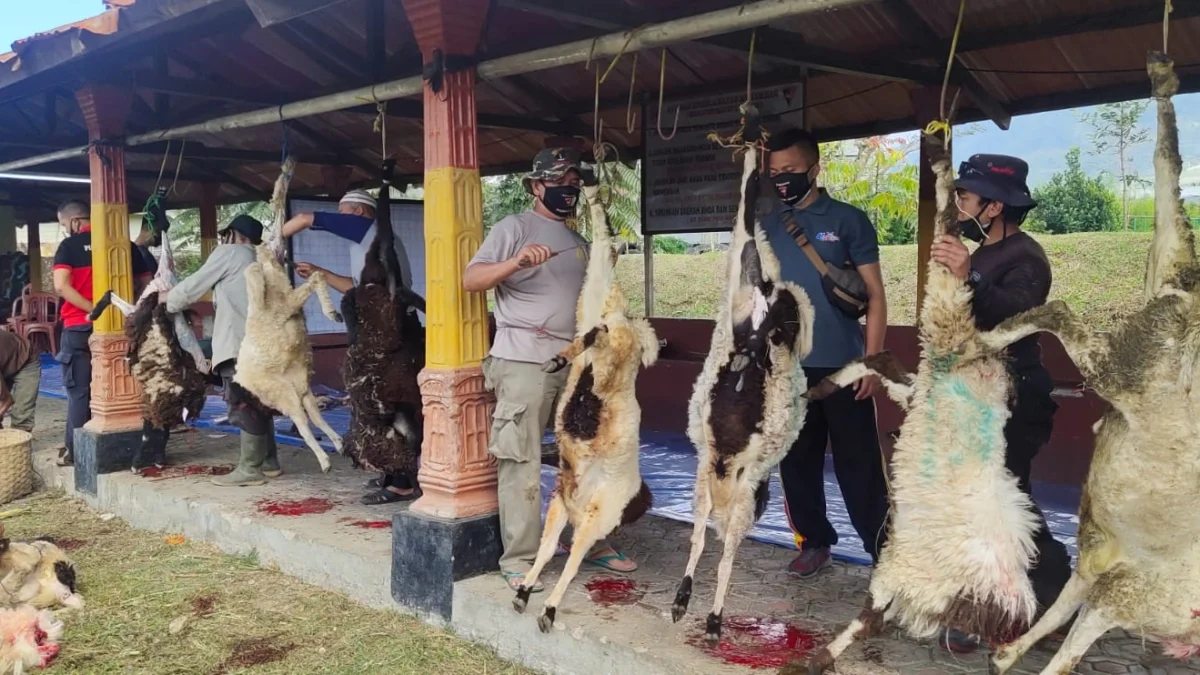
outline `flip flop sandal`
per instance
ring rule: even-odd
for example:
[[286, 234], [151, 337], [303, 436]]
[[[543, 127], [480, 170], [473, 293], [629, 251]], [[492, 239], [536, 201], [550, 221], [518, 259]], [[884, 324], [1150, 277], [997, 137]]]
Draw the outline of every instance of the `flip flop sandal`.
[[380, 489], [386, 486], [384, 485], [385, 477], [381, 476], [366, 481], [365, 486], [372, 489]]
[[396, 503], [414, 500], [421, 496], [420, 492], [416, 490], [407, 495], [401, 495], [386, 489], [381, 489], [376, 492], [370, 494], [363, 497], [359, 502], [365, 505], [380, 505], [392, 503]]
[[[520, 573], [512, 573], [504, 572], [502, 574], [508, 586], [514, 592], [518, 591], [524, 580], [524, 574]], [[539, 580], [530, 591], [537, 594], [545, 589], [543, 585]]]
[[585, 562], [619, 574], [626, 574], [634, 572], [639, 568], [635, 565], [632, 569], [618, 569], [612, 565], [612, 561], [617, 560], [624, 562], [626, 561], [633, 562], [622, 553], [618, 553], [612, 554], [585, 558]]

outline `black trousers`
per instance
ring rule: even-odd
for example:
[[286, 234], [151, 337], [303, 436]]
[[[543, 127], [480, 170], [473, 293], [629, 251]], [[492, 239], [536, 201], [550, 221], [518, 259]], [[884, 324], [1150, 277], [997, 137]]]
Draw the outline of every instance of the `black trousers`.
[[[796, 441], [779, 466], [789, 521], [796, 534], [803, 538], [802, 550], [829, 547], [838, 543], [837, 532], [827, 518], [824, 485], [824, 468], [826, 448], [831, 448], [835, 472], [851, 522], [864, 544], [864, 549], [875, 561], [885, 540], [888, 501], [883, 462], [878, 438], [875, 405], [872, 399], [855, 401], [853, 388], [845, 388], [820, 401], [809, 401], [805, 423]], [[822, 368], [804, 368], [810, 387], [838, 369]]]
[[[1031, 495], [1031, 479], [1032, 461], [1043, 445], [1049, 440], [1053, 427], [1054, 416], [1058, 406], [1052, 398], [1053, 380], [1043, 366], [1014, 374], [1015, 398], [1012, 414], [1005, 428], [1006, 450], [1006, 466], [1018, 480], [1021, 491]], [[1054, 539], [1049, 530], [1044, 515], [1035, 503], [1032, 509], [1041, 523], [1033, 536], [1038, 555], [1030, 569], [1029, 574], [1041, 613], [1052, 605], [1067, 582], [1071, 573], [1070, 558], [1065, 545]]]
[[63, 384], [67, 394], [67, 415], [64, 442], [69, 457], [73, 457], [74, 431], [88, 422], [91, 417], [90, 402], [90, 389], [92, 373], [91, 355], [88, 341], [92, 333], [91, 325], [67, 328], [62, 333], [59, 352], [56, 358], [62, 365]]

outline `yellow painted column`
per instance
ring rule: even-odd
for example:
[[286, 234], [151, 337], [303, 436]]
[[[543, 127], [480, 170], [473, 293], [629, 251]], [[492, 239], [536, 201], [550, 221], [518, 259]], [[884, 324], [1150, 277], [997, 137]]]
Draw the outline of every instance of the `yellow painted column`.
[[[91, 236], [93, 284], [92, 299], [98, 299], [110, 289], [124, 299], [135, 301], [125, 175], [125, 153], [123, 145], [110, 139], [120, 138], [132, 101], [129, 91], [110, 86], [88, 85], [76, 93], [93, 145], [89, 151], [91, 187]], [[138, 429], [141, 425], [141, 388], [131, 374], [125, 357], [129, 343], [124, 334], [124, 319], [120, 312], [110, 307], [93, 324], [94, 331], [89, 343], [92, 354], [91, 419], [84, 428], [100, 433]]]

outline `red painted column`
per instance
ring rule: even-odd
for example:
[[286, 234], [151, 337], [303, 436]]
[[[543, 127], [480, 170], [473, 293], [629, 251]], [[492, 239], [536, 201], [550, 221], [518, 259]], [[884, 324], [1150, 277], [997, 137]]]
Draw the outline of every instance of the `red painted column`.
[[[130, 91], [103, 85], [88, 85], [77, 91], [77, 98], [93, 145], [89, 153], [91, 188], [92, 257], [93, 267], [93, 298], [98, 298], [110, 289], [123, 298], [133, 302], [133, 280], [125, 172], [125, 151], [119, 140], [132, 104]], [[92, 352], [93, 370], [91, 393], [92, 420], [85, 427], [95, 432], [123, 431], [141, 428], [141, 389], [130, 373], [126, 358], [128, 342], [125, 336], [123, 317], [115, 308], [109, 308], [97, 320], [89, 343]]]
[[[494, 399], [485, 389], [480, 365], [489, 348], [485, 294], [464, 292], [461, 286], [462, 273], [482, 241], [482, 198], [478, 159], [474, 68], [445, 73], [439, 93], [425, 84], [425, 223], [427, 286], [427, 363], [420, 377], [425, 419], [420, 482], [424, 495], [411, 507], [418, 513], [445, 518], [463, 518], [497, 511], [495, 462], [487, 451]], [[488, 0], [404, 0], [403, 4], [426, 63], [432, 61], [435, 49], [447, 56], [474, 55], [487, 13]]]

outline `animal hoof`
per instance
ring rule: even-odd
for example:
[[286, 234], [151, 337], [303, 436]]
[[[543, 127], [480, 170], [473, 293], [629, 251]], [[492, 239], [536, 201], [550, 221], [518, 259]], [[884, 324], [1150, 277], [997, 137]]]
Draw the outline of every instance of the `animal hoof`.
[[549, 633], [553, 627], [554, 621], [553, 614], [548, 613], [540, 616], [539, 615], [538, 622], [539, 629], [544, 633]]
[[559, 356], [556, 356], [543, 364], [542, 367], [543, 372], [550, 373], [555, 373], [561, 370], [566, 364], [566, 360]]
[[328, 473], [331, 468], [331, 464], [327, 460], [320, 463], [320, 468], [322, 473]]
[[716, 632], [706, 632], [704, 639], [706, 643], [710, 646], [715, 646], [719, 643], [720, 639], [720, 631]]
[[517, 613], [524, 613], [528, 603], [531, 591], [531, 589], [523, 585], [518, 588], [516, 596], [513, 601], [513, 607]]
[[671, 614], [673, 622], [677, 623], [686, 613], [687, 609], [686, 605], [676, 603], [672, 607]]
[[344, 323], [344, 318], [340, 312], [335, 312], [328, 316], [329, 320], [339, 323]]

